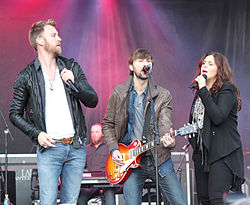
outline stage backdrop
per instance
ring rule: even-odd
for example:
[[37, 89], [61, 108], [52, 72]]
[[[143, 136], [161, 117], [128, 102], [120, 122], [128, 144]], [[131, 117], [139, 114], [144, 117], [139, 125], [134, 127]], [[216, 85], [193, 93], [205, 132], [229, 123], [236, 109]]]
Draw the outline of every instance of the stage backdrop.
[[[205, 52], [210, 50], [222, 52], [227, 56], [232, 67], [234, 78], [240, 89], [243, 102], [243, 108], [239, 115], [239, 130], [241, 135], [246, 156], [250, 145], [248, 138], [250, 131], [249, 121], [250, 111], [249, 99], [250, 95], [249, 77], [250, 45], [250, 2], [246, 0], [212, 0], [206, 1], [188, 0], [80, 0], [66, 0], [1, 0], [0, 13], [0, 73], [0, 108], [14, 138], [8, 137], [8, 153], [33, 153], [35, 149], [28, 137], [12, 126], [8, 119], [8, 112], [11, 99], [13, 84], [18, 73], [32, 60], [36, 58], [36, 54], [29, 44], [28, 39], [28, 31], [32, 23], [41, 20], [52, 18], [56, 20], [59, 33], [62, 39], [63, 57], [73, 57], [81, 65], [89, 81], [98, 93], [99, 103], [95, 109], [84, 109], [88, 130], [91, 124], [101, 122], [105, 112], [109, 97], [114, 86], [125, 81], [129, 72], [127, 61], [132, 51], [138, 48], [145, 48], [151, 51], [155, 59], [155, 65], [153, 69], [154, 80], [160, 85], [170, 90], [173, 96], [173, 111], [174, 127], [178, 128], [188, 121], [189, 110], [194, 95], [188, 87], [193, 79], [199, 59]], [[5, 123], [1, 117], [0, 122], [1, 139], [0, 144], [0, 152], [4, 153], [4, 135]], [[183, 138], [177, 136], [177, 146], [176, 151], [182, 151], [181, 147], [188, 141]]]

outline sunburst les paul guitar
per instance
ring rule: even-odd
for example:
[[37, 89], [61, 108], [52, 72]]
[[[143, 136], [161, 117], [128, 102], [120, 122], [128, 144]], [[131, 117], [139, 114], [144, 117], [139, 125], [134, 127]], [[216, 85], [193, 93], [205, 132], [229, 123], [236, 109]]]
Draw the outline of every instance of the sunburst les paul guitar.
[[[140, 162], [141, 158], [146, 154], [145, 152], [155, 147], [155, 141], [147, 142], [149, 143], [144, 144], [139, 140], [135, 140], [128, 146], [123, 145], [125, 144], [119, 143], [119, 149], [121, 153], [123, 160], [126, 163], [122, 166], [118, 166], [114, 163], [110, 154], [108, 156], [106, 162], [106, 176], [108, 180], [111, 184], [122, 184], [126, 181], [130, 174], [133, 168], [136, 168], [141, 167]], [[197, 126], [195, 123], [190, 125], [186, 125], [183, 127], [170, 133], [170, 136], [174, 137], [179, 135], [183, 136], [184, 135], [188, 135], [192, 133], [196, 133], [197, 131]], [[160, 138], [160, 141], [162, 141], [162, 138]]]

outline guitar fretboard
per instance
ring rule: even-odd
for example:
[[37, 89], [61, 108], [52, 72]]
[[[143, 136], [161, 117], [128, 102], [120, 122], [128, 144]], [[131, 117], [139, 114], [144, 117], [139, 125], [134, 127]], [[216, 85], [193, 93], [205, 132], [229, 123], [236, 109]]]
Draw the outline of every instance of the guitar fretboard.
[[138, 155], [149, 150], [154, 147], [154, 143], [155, 145], [154, 141], [152, 141], [138, 148], [133, 150], [133, 157]]
[[[198, 124], [194, 123], [190, 125], [186, 125], [184, 127], [177, 129], [179, 130], [175, 130], [171, 132], [170, 131], [170, 136], [173, 137], [177, 136], [178, 135], [185, 135], [197, 132], [197, 125]], [[155, 147], [155, 142], [154, 140], [152, 141], [147, 143], [139, 147], [129, 151], [129, 155], [130, 159], [131, 159], [137, 156], [142, 153], [147, 151]], [[160, 140], [161, 142], [163, 138], [161, 136]]]
[[[133, 156], [131, 157], [134, 157], [153, 148], [154, 146], [155, 148], [155, 142], [154, 140], [152, 141], [147, 143], [140, 147], [133, 150], [132, 154]], [[172, 137], [176, 136], [176, 132], [177, 133], [175, 129], [174, 131], [170, 133], [171, 138]], [[161, 142], [163, 138], [161, 136], [160, 140]]]

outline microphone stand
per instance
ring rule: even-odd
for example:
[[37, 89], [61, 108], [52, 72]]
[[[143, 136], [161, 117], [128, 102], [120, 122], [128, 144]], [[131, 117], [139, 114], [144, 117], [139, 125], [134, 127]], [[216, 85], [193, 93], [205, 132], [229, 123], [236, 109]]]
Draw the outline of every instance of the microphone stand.
[[[4, 182], [5, 188], [4, 187], [5, 191], [5, 199], [8, 199], [7, 182], [7, 178], [8, 168], [8, 134], [9, 134], [13, 142], [13, 138], [8, 126], [6, 121], [1, 110], [0, 109], [1, 116], [5, 125], [4, 133], [5, 139], [5, 178]], [[1, 198], [0, 200], [0, 205], [1, 205]]]
[[179, 172], [179, 180], [181, 183], [182, 178], [181, 180], [182, 176], [182, 170], [181, 166], [183, 161], [185, 157], [185, 154], [189, 151], [189, 147], [190, 143], [189, 142], [183, 146], [182, 149], [185, 150], [184, 154], [182, 155], [184, 156], [182, 156], [177, 168], [177, 172]]
[[156, 197], [156, 204], [159, 205], [159, 185], [158, 168], [158, 154], [157, 145], [161, 144], [160, 143], [158, 129], [157, 125], [156, 116], [155, 112], [154, 105], [152, 97], [152, 93], [151, 86], [150, 82], [149, 69], [147, 70], [148, 82], [148, 86], [150, 94], [150, 99], [151, 111], [153, 118], [154, 127], [155, 131], [155, 137], [154, 141], [155, 149], [155, 160], [156, 176]]

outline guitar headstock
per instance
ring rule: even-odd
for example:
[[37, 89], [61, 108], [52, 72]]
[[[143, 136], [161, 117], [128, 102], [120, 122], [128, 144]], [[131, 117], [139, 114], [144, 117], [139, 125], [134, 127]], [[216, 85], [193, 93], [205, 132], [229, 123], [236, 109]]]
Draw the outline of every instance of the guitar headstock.
[[192, 124], [185, 125], [177, 130], [176, 131], [176, 135], [188, 135], [194, 133], [196, 133], [198, 129], [197, 125], [196, 123], [192, 123]]

